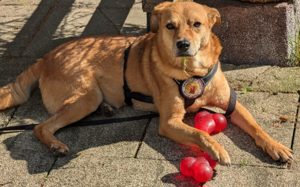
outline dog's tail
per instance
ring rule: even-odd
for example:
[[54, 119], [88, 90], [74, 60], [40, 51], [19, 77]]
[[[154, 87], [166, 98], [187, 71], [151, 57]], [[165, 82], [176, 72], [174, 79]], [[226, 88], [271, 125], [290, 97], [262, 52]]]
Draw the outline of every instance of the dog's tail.
[[37, 62], [30, 66], [27, 70], [23, 71], [20, 75], [18, 75], [15, 81], [15, 82], [10, 83], [0, 88], [0, 110], [2, 110], [19, 105], [27, 101], [30, 95], [31, 91], [37, 84], [38, 80], [39, 80], [42, 68], [43, 60], [39, 59]]

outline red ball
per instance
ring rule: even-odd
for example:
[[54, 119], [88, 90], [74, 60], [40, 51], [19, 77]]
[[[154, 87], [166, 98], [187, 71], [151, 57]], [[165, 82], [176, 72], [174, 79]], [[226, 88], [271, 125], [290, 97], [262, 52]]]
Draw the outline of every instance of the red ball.
[[193, 178], [198, 182], [203, 183], [208, 181], [212, 178], [213, 174], [213, 170], [206, 159], [203, 157], [198, 157], [196, 161], [193, 165], [192, 170], [193, 168]]
[[211, 133], [215, 130], [216, 125], [214, 119], [213, 121], [212, 115], [206, 115], [204, 116], [198, 120], [195, 120], [194, 127], [198, 129], [206, 132], [210, 134]]
[[224, 130], [227, 126], [227, 121], [224, 115], [220, 114], [216, 113], [218, 114], [213, 114], [212, 117], [215, 123], [215, 129], [213, 133], [216, 134]]
[[207, 111], [202, 111], [200, 112], [199, 112], [195, 115], [194, 120], [194, 124], [196, 124], [199, 120], [205, 116], [209, 115], [213, 115]]
[[217, 161], [213, 159], [212, 158], [207, 152], [203, 152], [201, 155], [201, 157], [204, 157], [209, 163], [209, 164], [213, 170], [216, 166], [217, 164]]
[[192, 168], [192, 167], [196, 160], [196, 158], [192, 157], [186, 157], [182, 159], [180, 165], [180, 171], [182, 175], [187, 176], [192, 176], [193, 173]]

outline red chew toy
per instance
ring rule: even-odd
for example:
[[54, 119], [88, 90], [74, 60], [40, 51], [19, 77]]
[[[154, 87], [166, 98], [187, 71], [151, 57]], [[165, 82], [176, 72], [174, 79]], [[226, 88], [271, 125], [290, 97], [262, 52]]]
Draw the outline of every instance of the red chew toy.
[[215, 130], [216, 125], [213, 119], [211, 114], [203, 116], [201, 118], [199, 117], [196, 119], [195, 117], [194, 123], [194, 127], [198, 129], [206, 132], [210, 134], [211, 133]]
[[200, 155], [205, 158], [209, 163], [209, 164], [213, 170], [216, 166], [217, 164], [217, 161], [211, 158], [211, 156], [207, 153], [205, 152]]
[[210, 166], [207, 160], [203, 157], [198, 157], [196, 161], [193, 165], [192, 170], [193, 168], [193, 177], [197, 182], [201, 182], [201, 183], [209, 181], [212, 178], [213, 174], [213, 170]]
[[212, 178], [213, 174], [213, 169], [216, 165], [216, 161], [213, 160], [207, 153], [203, 153], [201, 156], [196, 158], [192, 157], [186, 157], [183, 159], [182, 160], [180, 164], [180, 172], [185, 176], [192, 176], [197, 182], [201, 182], [201, 183], [209, 181]]
[[227, 121], [223, 114], [215, 113], [217, 114], [212, 114], [207, 111], [201, 111], [196, 114], [194, 118], [194, 127], [198, 129], [206, 132], [210, 134], [216, 134], [224, 130], [227, 126]]
[[198, 121], [205, 116], [210, 115], [212, 114], [207, 111], [202, 111], [200, 112], [199, 112], [195, 115], [194, 120], [195, 124], [196, 122], [197, 121]]
[[182, 175], [187, 176], [192, 176], [193, 172], [192, 174], [192, 167], [196, 160], [196, 158], [192, 157], [186, 157], [183, 159], [182, 160], [180, 164], [180, 173], [181, 171]]
[[212, 117], [215, 122], [216, 126], [215, 124], [215, 129], [213, 133], [215, 134], [220, 132], [224, 130], [227, 126], [227, 121], [225, 117], [224, 116], [224, 115], [216, 113], [217, 114], [213, 114]]

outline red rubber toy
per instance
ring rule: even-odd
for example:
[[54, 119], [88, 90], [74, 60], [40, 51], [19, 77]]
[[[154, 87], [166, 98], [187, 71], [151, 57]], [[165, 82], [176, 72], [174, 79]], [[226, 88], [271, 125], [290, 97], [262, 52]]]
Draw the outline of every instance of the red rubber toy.
[[215, 123], [213, 119], [211, 114], [203, 116], [201, 118], [199, 117], [194, 120], [194, 127], [198, 129], [206, 132], [210, 134], [214, 131], [215, 131], [216, 124]]
[[203, 157], [198, 157], [196, 161], [193, 165], [192, 167], [193, 171], [193, 178], [198, 182], [203, 183], [208, 181], [212, 179], [213, 175], [213, 170], [210, 165], [208, 161]]
[[227, 126], [227, 121], [224, 115], [223, 114], [215, 113], [217, 114], [213, 114], [212, 117], [215, 122], [216, 126], [215, 124], [215, 129], [213, 133], [216, 134], [223, 131]]
[[192, 176], [193, 174], [192, 167], [196, 160], [196, 158], [192, 157], [186, 157], [182, 159], [180, 165], [180, 171], [182, 175], [187, 176]]

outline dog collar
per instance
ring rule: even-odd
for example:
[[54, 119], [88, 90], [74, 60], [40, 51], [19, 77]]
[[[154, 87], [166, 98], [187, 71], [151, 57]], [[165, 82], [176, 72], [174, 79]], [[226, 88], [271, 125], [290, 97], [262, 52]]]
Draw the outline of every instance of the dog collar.
[[195, 99], [196, 99], [202, 96], [205, 89], [205, 88], [212, 79], [218, 69], [218, 63], [213, 66], [213, 67], [207, 75], [203, 77], [198, 76], [194, 76], [185, 80], [178, 80], [174, 79], [179, 88], [179, 91], [181, 95], [185, 100], [186, 105], [190, 106], [190, 105], [194, 103]]

